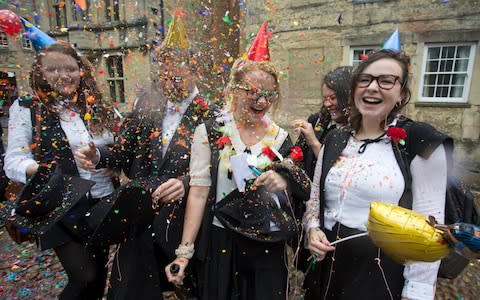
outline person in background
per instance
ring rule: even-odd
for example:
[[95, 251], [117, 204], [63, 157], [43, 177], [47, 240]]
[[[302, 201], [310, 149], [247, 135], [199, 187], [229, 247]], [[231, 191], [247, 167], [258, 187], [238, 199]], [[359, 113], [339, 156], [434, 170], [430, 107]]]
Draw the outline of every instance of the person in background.
[[37, 237], [42, 250], [53, 248], [68, 276], [68, 282], [58, 299], [99, 299], [103, 297], [107, 273], [106, 265], [108, 253], [108, 248], [86, 245], [91, 230], [86, 221], [86, 216], [90, 207], [109, 196], [114, 190], [112, 178], [102, 170], [88, 171], [78, 168], [74, 160], [73, 152], [91, 142], [101, 145], [108, 145], [114, 142], [112, 131], [115, 124], [111, 108], [102, 102], [102, 96], [96, 85], [93, 66], [69, 44], [60, 41], [46, 47], [38, 52], [30, 74], [30, 83], [34, 95], [18, 98], [10, 108], [8, 143], [4, 167], [6, 174], [11, 180], [23, 183], [36, 172], [40, 164], [56, 161], [58, 167], [64, 175], [76, 175], [95, 182], [89, 193], [89, 197], [85, 197], [45, 234]]
[[292, 121], [295, 132], [299, 134], [299, 138], [296, 144], [302, 148], [305, 158], [303, 163], [304, 169], [311, 179], [313, 178], [314, 169], [321, 146], [328, 132], [335, 128], [339, 128], [347, 124], [346, 108], [350, 92], [351, 79], [353, 71], [353, 67], [347, 66], [342, 66], [331, 71], [323, 78], [322, 85], [322, 92], [323, 104], [318, 112], [309, 116], [307, 121], [300, 119]]
[[[299, 119], [293, 121], [294, 130], [299, 134], [299, 138], [295, 144], [302, 148], [304, 155], [304, 161], [300, 163], [310, 179], [313, 179], [314, 171], [318, 155], [327, 134], [332, 130], [336, 128], [341, 128], [347, 125], [346, 109], [350, 93], [351, 81], [353, 68], [349, 66], [341, 66], [331, 71], [323, 78], [322, 87], [323, 104], [320, 111], [310, 116], [307, 121]], [[305, 299], [319, 299], [320, 287], [318, 283], [320, 276], [320, 268], [316, 266], [312, 260], [308, 260], [310, 253], [307, 249], [300, 245], [297, 268], [305, 272], [305, 277], [303, 286], [305, 291]], [[299, 202], [302, 207], [296, 210], [305, 211], [304, 202]]]
[[[311, 195], [304, 218], [308, 246], [313, 258], [322, 261], [320, 282], [322, 299], [434, 299], [436, 279], [440, 261], [431, 263], [417, 262], [406, 265], [399, 264], [389, 258], [366, 237], [353, 239], [331, 246], [329, 242], [361, 232], [365, 232], [371, 202], [381, 200], [412, 209], [424, 215], [433, 216], [441, 223], [444, 219], [445, 197], [447, 178], [447, 162], [451, 155], [452, 140], [427, 124], [413, 121], [398, 115], [411, 98], [408, 83], [409, 58], [402, 53], [384, 49], [370, 54], [357, 68], [353, 76], [349, 108], [349, 130], [336, 129], [328, 136], [318, 157]], [[402, 160], [405, 147], [408, 155], [416, 154], [408, 167]], [[406, 175], [406, 167], [411, 171], [411, 177]]]

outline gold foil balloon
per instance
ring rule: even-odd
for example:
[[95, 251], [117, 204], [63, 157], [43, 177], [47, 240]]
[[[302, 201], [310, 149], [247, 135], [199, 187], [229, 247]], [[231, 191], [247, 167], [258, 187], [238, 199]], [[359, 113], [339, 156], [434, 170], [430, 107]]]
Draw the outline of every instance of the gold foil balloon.
[[391, 258], [400, 263], [415, 261], [433, 262], [447, 256], [450, 250], [448, 244], [442, 237], [443, 231], [435, 228], [427, 223], [427, 218], [417, 212], [387, 203], [381, 202], [372, 202], [370, 206], [370, 213], [367, 225], [370, 237], [375, 245], [380, 248]]

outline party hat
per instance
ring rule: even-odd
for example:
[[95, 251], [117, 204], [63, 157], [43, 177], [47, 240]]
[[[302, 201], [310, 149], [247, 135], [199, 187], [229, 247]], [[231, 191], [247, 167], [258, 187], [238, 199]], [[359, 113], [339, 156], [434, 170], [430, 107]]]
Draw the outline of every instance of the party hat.
[[28, 21], [21, 17], [21, 20], [25, 28], [25, 34], [26, 36], [31, 42], [36, 51], [38, 51], [56, 42], [55, 40], [45, 33], [36, 27]]
[[382, 47], [382, 49], [386, 49], [395, 51], [399, 52], [401, 51], [400, 34], [398, 29], [397, 28], [385, 42]]
[[267, 32], [267, 23], [268, 22], [264, 21], [259, 30], [259, 31], [248, 52], [248, 60], [255, 61], [270, 61], [270, 55], [269, 51], [268, 40], [271, 36], [271, 32]]
[[185, 49], [189, 47], [189, 42], [186, 37], [185, 27], [181, 19], [181, 14], [177, 11], [174, 15], [171, 23], [168, 30], [167, 35], [165, 39], [162, 44], [163, 47], [168, 47], [176, 49]]

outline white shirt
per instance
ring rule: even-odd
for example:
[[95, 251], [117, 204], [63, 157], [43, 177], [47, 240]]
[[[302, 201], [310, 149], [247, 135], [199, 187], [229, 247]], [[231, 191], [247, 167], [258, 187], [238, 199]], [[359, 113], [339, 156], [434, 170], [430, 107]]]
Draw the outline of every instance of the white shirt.
[[[358, 149], [364, 142], [358, 142], [351, 137], [339, 159], [326, 176], [325, 189], [325, 225], [329, 230], [338, 221], [347, 226], [366, 231], [365, 225], [369, 212], [369, 202], [379, 200], [397, 204], [403, 191], [404, 179], [399, 169], [390, 144], [381, 142], [369, 144], [363, 154], [358, 154]], [[443, 223], [444, 219], [445, 196], [447, 177], [447, 167], [445, 149], [440, 144], [427, 160], [417, 155], [411, 163], [410, 168], [412, 179], [412, 209], [426, 216], [432, 215], [439, 223]], [[405, 281], [402, 296], [411, 299], [433, 299], [435, 294], [435, 285], [440, 261], [431, 263], [417, 262], [405, 265], [404, 274]], [[323, 161], [324, 147], [319, 154], [315, 170], [310, 199], [307, 204], [303, 222], [307, 233], [312, 227], [319, 227], [319, 184]]]
[[[32, 133], [32, 126], [30, 109], [20, 106], [17, 99], [10, 108], [10, 116], [8, 124], [8, 144], [5, 159], [4, 169], [8, 178], [17, 182], [26, 183], [26, 170], [29, 165], [37, 164], [30, 149], [30, 145], [33, 144]], [[73, 154], [78, 149], [87, 145], [89, 141], [93, 141], [97, 146], [102, 146], [113, 143], [113, 136], [109, 131], [104, 131], [101, 136], [91, 136], [79, 114], [65, 108], [60, 114], [60, 124], [68, 140], [71, 149]], [[80, 177], [97, 182], [90, 191], [93, 198], [99, 198], [111, 194], [114, 190], [110, 177], [103, 174], [101, 170], [93, 172], [87, 171], [81, 168], [77, 165]]]
[[162, 152], [164, 157], [173, 136], [185, 112], [194, 99], [199, 93], [198, 87], [195, 87], [192, 93], [184, 100], [180, 102], [176, 103], [172, 103], [171, 101], [167, 100], [167, 111], [164, 118], [162, 122]]
[[[200, 124], [195, 131], [194, 138], [191, 150], [192, 152], [190, 163], [190, 185], [203, 186], [211, 186], [210, 161], [211, 157], [211, 153], [205, 124]], [[231, 134], [232, 147], [226, 146], [220, 151], [220, 161], [219, 161], [216, 192], [216, 202], [220, 201], [227, 195], [237, 188], [235, 180], [228, 178], [228, 170], [230, 166], [230, 157], [233, 151], [236, 153], [243, 153], [247, 147], [241, 140], [236, 124], [230, 114], [226, 123], [225, 127]], [[267, 145], [279, 150], [285, 140], [288, 136], [288, 133], [266, 117], [266, 122], [269, 127], [264, 137], [256, 144], [249, 148], [251, 155], [261, 158], [262, 154], [262, 148]], [[212, 223], [217, 226], [223, 227], [218, 219], [215, 217]]]

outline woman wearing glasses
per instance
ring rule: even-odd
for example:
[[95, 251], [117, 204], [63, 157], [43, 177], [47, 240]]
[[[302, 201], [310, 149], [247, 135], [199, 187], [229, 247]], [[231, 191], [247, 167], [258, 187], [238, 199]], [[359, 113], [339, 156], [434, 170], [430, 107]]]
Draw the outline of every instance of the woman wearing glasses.
[[379, 200], [410, 208], [424, 215], [434, 216], [438, 222], [443, 223], [447, 170], [447, 157], [450, 153], [451, 140], [427, 124], [413, 121], [397, 115], [409, 100], [408, 77], [409, 58], [401, 53], [382, 50], [369, 55], [368, 59], [360, 64], [354, 73], [350, 100], [349, 131], [335, 130], [328, 136], [322, 149], [316, 166], [311, 198], [308, 202], [304, 220], [308, 243], [313, 258], [322, 261], [320, 284], [323, 299], [434, 299], [435, 285], [439, 263], [412, 263], [404, 266], [391, 260], [366, 237], [349, 240], [332, 246], [331, 242], [366, 230], [370, 203]]
[[[267, 240], [268, 233], [264, 235], [261, 230], [257, 230], [257, 224], [266, 221], [267, 231], [289, 235], [281, 230], [284, 224], [279, 223], [271, 215], [273, 208], [260, 205], [251, 210], [251, 214], [241, 213], [245, 222], [251, 218], [252, 231], [241, 226], [235, 228], [220, 220], [216, 211], [221, 200], [227, 197], [233, 201], [241, 199], [240, 206], [249, 204], [243, 201], [237, 170], [232, 158], [244, 155], [248, 157], [247, 162], [257, 174], [251, 190], [260, 189], [265, 190], [262, 200], [269, 203], [278, 200], [282, 203], [289, 202], [290, 197], [308, 199], [309, 182], [307, 177], [299, 168], [291, 167], [299, 172], [294, 176], [290, 173], [275, 171], [269, 168], [281, 152], [285, 157], [293, 146], [286, 131], [279, 127], [267, 116], [267, 112], [279, 103], [279, 84], [277, 72], [271, 63], [264, 61], [247, 61], [240, 59], [234, 63], [226, 93], [229, 98], [229, 108], [218, 118], [197, 127], [192, 147], [190, 189], [187, 202], [182, 240], [176, 251], [177, 258], [165, 269], [169, 280], [177, 285], [182, 283], [185, 268], [191, 262], [194, 251], [199, 262], [198, 267], [199, 294], [201, 299], [285, 299], [287, 290], [287, 273], [285, 251], [285, 239]], [[239, 196], [235, 199], [230, 198], [235, 194]]]

